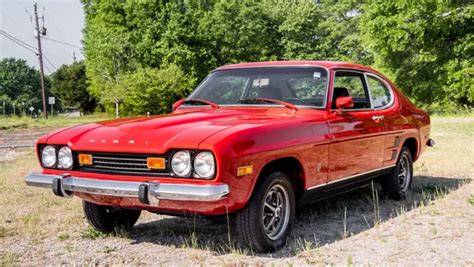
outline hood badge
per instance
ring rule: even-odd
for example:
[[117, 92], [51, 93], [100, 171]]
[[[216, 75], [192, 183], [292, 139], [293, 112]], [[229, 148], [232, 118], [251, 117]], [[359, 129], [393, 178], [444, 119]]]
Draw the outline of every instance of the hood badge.
[[[114, 144], [118, 144], [121, 142], [117, 139], [115, 139], [111, 142]], [[135, 140], [130, 140], [129, 139], [128, 144], [134, 145], [132, 144], [135, 144]], [[100, 142], [105, 144], [107, 142], [106, 139], [102, 139], [101, 141], [100, 139]], [[91, 144], [96, 142], [96, 139], [90, 139]], [[148, 141], [144, 141], [145, 145], [147, 145], [151, 142]]]

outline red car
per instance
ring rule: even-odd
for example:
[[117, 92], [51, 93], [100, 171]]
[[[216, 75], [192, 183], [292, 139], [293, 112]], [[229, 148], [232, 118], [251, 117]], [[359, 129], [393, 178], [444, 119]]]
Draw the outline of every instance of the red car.
[[435, 144], [430, 138], [430, 119], [427, 113], [417, 108], [382, 74], [365, 66], [340, 62], [312, 61], [284, 61], [227, 65], [214, 70], [194, 91], [188, 98], [178, 101], [173, 107], [173, 112], [166, 115], [121, 119], [76, 126], [50, 133], [37, 141], [37, 152], [43, 171], [26, 176], [27, 185], [51, 188], [55, 195], [63, 197], [82, 197], [85, 215], [91, 225], [100, 231], [111, 232], [116, 227], [129, 228], [135, 224], [142, 210], [158, 213], [181, 215], [189, 213], [210, 216], [235, 215], [237, 231], [247, 245], [259, 252], [272, 251], [284, 245], [291, 228], [297, 206], [364, 185], [373, 180], [380, 181], [384, 194], [395, 199], [401, 199], [410, 189], [413, 177], [413, 164], [426, 147]]

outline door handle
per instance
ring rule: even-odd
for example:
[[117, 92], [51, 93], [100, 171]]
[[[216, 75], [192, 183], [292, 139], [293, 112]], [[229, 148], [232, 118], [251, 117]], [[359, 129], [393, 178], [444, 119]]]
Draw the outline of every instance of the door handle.
[[384, 115], [373, 115], [372, 117], [372, 121], [373, 120], [377, 122], [380, 121], [384, 119]]

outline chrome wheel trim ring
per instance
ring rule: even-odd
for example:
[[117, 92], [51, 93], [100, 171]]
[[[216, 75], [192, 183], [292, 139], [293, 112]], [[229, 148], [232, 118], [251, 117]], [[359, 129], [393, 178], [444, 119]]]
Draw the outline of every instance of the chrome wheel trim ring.
[[400, 160], [398, 164], [398, 182], [401, 191], [405, 192], [408, 188], [410, 184], [412, 176], [412, 171], [408, 158], [406, 154], [402, 154]]
[[263, 202], [262, 213], [262, 221], [264, 232], [267, 237], [272, 240], [277, 240], [281, 238], [285, 233], [289, 225], [290, 213], [290, 206], [289, 195], [285, 187], [280, 184], [275, 184], [266, 192], [265, 198]]

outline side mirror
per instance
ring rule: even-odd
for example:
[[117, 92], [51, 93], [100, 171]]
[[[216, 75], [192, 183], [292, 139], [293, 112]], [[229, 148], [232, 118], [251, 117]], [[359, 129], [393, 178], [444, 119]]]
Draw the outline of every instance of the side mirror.
[[336, 106], [338, 110], [349, 109], [347, 108], [352, 108], [354, 104], [353, 105], [353, 100], [351, 96], [346, 96], [342, 97], [338, 97], [336, 100]]
[[174, 111], [183, 104], [186, 100], [186, 98], [182, 98], [184, 99], [181, 99], [174, 103], [172, 107], [172, 111]]

